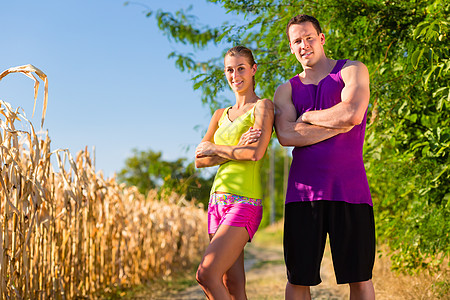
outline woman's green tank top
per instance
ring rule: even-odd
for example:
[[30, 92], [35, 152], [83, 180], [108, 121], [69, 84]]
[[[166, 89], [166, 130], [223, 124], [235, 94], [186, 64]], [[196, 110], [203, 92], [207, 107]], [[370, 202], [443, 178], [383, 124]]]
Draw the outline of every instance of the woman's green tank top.
[[[243, 161], [231, 160], [221, 165], [217, 171], [211, 191], [211, 194], [215, 192], [221, 192], [239, 195], [250, 198], [262, 199], [263, 196], [261, 182], [261, 176], [260, 172], [263, 160], [256, 161]], [[237, 145], [242, 134], [246, 132], [254, 123], [255, 119], [254, 112], [256, 104], [252, 108], [231, 122], [228, 116], [228, 111], [231, 107], [225, 109], [218, 123], [219, 126], [214, 135], [214, 143], [218, 145]]]

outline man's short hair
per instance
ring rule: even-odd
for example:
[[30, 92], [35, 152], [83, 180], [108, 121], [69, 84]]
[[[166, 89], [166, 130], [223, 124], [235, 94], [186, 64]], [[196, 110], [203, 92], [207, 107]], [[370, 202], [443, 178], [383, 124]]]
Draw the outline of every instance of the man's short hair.
[[286, 32], [289, 42], [290, 40], [289, 33], [289, 29], [291, 25], [304, 23], [305, 22], [311, 22], [319, 35], [322, 31], [319, 21], [315, 18], [311, 16], [303, 14], [293, 17], [288, 23], [286, 28]]

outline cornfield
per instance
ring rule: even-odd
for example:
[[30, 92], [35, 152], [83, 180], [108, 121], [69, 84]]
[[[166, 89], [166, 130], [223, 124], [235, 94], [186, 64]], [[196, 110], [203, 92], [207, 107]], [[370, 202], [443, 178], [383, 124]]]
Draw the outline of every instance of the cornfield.
[[[42, 137], [36, 133], [31, 123], [8, 103], [0, 99], [0, 142], [1, 146], [0, 193], [0, 293], [2, 298], [13, 299], [68, 299], [82, 297], [90, 298], [114, 286], [129, 286], [169, 275], [175, 270], [189, 265], [198, 258], [208, 242], [205, 212], [177, 195], [169, 195], [165, 201], [156, 200], [156, 193], [150, 193], [146, 198], [134, 188], [121, 185], [113, 178], [104, 178], [101, 172], [96, 172], [90, 153], [85, 149], [73, 157], [67, 149], [50, 150], [50, 139], [47, 133]], [[31, 65], [10, 69], [0, 74], [0, 79], [10, 72], [21, 72], [37, 81], [30, 73], [34, 72], [47, 83], [45, 74]], [[15, 130], [15, 122], [26, 123], [29, 130]], [[46, 90], [42, 120], [44, 120], [47, 97]]]

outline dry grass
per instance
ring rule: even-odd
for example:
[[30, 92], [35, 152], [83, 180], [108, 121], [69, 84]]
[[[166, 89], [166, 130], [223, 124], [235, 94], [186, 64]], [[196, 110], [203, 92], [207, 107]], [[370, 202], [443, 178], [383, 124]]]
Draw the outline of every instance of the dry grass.
[[[2, 298], [15, 299], [33, 299], [91, 297], [99, 292], [103, 292], [114, 286], [129, 286], [159, 277], [169, 276], [174, 269], [188, 265], [200, 255], [209, 240], [204, 232], [206, 219], [205, 212], [174, 194], [163, 202], [156, 201], [154, 193], [144, 197], [134, 188], [127, 188], [117, 183], [114, 178], [105, 179], [102, 174], [95, 171], [94, 164], [87, 149], [80, 151], [74, 158], [68, 150], [50, 150], [50, 139], [47, 135], [39, 138], [30, 122], [28, 130], [15, 130], [15, 122], [21, 119], [26, 122], [25, 118], [4, 101], [0, 101], [0, 112], [3, 116], [0, 120], [0, 186], [0, 294]], [[39, 69], [21, 68], [18, 72], [36, 72], [40, 78], [47, 78]], [[56, 172], [51, 161], [52, 157], [58, 162]]]
[[415, 274], [404, 274], [391, 271], [391, 262], [389, 256], [384, 253], [388, 252], [385, 246], [381, 246], [379, 251], [385, 255], [376, 258], [374, 269], [374, 284], [377, 295], [377, 299], [395, 300], [412, 299], [420, 300], [431, 299], [450, 299], [450, 269], [448, 263], [444, 263], [439, 271], [430, 272], [424, 270]]

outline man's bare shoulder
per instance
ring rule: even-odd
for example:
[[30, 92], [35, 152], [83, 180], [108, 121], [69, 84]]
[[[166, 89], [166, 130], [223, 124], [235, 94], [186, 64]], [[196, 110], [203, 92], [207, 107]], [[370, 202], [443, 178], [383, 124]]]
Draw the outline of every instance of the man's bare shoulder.
[[352, 78], [357, 79], [360, 77], [364, 78], [368, 76], [368, 70], [364, 63], [357, 61], [348, 60], [344, 65], [341, 71], [341, 72], [344, 82]]
[[367, 69], [367, 67], [363, 63], [359, 61], [347, 60], [344, 65], [342, 69], [344, 72], [344, 70], [359, 69]]
[[286, 96], [290, 96], [291, 92], [292, 94], [292, 89], [290, 81], [287, 81], [279, 86], [276, 91], [274, 97], [274, 102], [279, 102], [281, 96], [282, 99], [283, 98]]
[[278, 87], [277, 90], [280, 89], [289, 89], [291, 88], [291, 84], [290, 81], [287, 81], [285, 82]]

